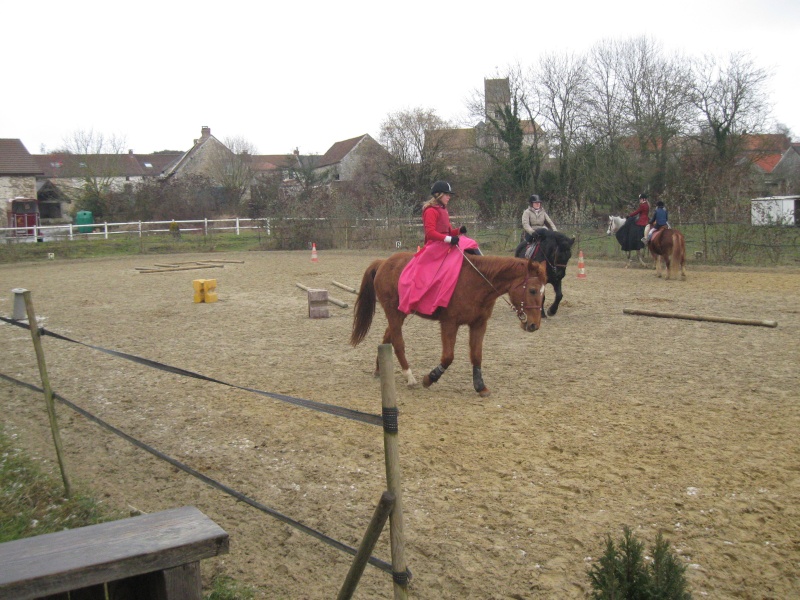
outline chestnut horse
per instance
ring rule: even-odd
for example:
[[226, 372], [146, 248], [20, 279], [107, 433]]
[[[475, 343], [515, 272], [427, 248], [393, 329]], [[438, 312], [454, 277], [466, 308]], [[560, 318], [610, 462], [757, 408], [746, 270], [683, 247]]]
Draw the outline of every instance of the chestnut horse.
[[670, 279], [670, 274], [673, 266], [677, 269], [679, 265], [682, 279], [686, 279], [685, 264], [685, 239], [682, 233], [675, 229], [669, 228], [661, 228], [650, 240], [648, 244], [648, 248], [656, 263], [656, 268], [657, 276], [661, 278], [661, 260], [662, 258], [666, 266], [666, 280]]
[[[546, 274], [544, 264], [530, 260], [502, 257], [469, 255], [465, 254], [455, 289], [447, 307], [439, 308], [431, 315], [412, 313], [426, 319], [439, 321], [442, 341], [441, 363], [423, 378], [423, 386], [428, 387], [437, 381], [453, 361], [456, 336], [460, 325], [469, 325], [470, 358], [473, 366], [473, 387], [483, 398], [491, 393], [483, 381], [481, 370], [483, 341], [489, 319], [497, 299], [507, 293], [518, 316], [522, 330], [532, 332], [540, 327], [543, 296]], [[376, 299], [381, 303], [388, 322], [383, 338], [383, 344], [391, 343], [409, 386], [417, 384], [406, 357], [402, 328], [407, 315], [399, 310], [398, 280], [402, 271], [414, 254], [408, 253], [397, 253], [386, 259], [378, 259], [372, 262], [364, 273], [354, 309], [354, 320], [350, 342], [354, 347], [363, 340], [370, 329], [376, 306]]]

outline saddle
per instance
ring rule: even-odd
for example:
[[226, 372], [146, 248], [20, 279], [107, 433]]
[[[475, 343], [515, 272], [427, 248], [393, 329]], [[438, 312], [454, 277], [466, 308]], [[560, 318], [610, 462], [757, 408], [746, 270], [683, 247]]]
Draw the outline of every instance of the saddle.
[[650, 238], [649, 243], [653, 242], [659, 237], [662, 232], [666, 230], [671, 228], [668, 224], [663, 227], [655, 232], [653, 234]]

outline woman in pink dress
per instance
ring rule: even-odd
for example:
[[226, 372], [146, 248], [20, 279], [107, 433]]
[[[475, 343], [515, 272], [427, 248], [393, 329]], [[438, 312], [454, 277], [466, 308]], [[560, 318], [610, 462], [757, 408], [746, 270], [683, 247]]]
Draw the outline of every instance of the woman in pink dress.
[[455, 288], [463, 258], [463, 251], [479, 254], [477, 242], [465, 236], [467, 227], [454, 228], [451, 224], [447, 207], [455, 192], [447, 181], [436, 181], [431, 188], [431, 197], [423, 206], [422, 216], [425, 238], [424, 245], [403, 270], [398, 285], [400, 299], [399, 310], [406, 313], [415, 312], [430, 315], [438, 308], [447, 306]]

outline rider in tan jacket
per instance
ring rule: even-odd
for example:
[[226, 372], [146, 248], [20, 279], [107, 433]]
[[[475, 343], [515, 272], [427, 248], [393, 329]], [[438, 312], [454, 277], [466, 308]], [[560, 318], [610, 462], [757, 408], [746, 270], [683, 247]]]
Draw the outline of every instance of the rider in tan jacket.
[[520, 243], [515, 254], [527, 244], [531, 243], [535, 236], [535, 230], [539, 228], [545, 227], [553, 231], [558, 231], [552, 220], [543, 208], [541, 200], [538, 195], [534, 194], [529, 197], [529, 207], [523, 212], [522, 216], [523, 238]]

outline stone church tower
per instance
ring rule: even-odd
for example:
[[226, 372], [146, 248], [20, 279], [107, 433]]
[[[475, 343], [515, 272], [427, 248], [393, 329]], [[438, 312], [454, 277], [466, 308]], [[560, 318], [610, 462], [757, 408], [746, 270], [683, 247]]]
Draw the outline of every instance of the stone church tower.
[[503, 78], [501, 79], [484, 79], [485, 93], [484, 91], [485, 101], [485, 113], [486, 118], [496, 118], [499, 109], [509, 104], [511, 100], [509, 78]]

